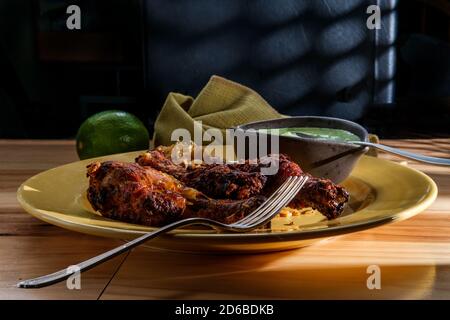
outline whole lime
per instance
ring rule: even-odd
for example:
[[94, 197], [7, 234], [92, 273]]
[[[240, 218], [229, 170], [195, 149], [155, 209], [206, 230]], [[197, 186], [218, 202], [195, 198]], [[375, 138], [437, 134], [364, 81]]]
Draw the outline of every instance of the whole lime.
[[149, 149], [149, 134], [143, 123], [135, 116], [127, 112], [116, 110], [110, 110], [95, 114], [84, 121], [78, 131], [76, 138], [76, 146], [78, 155], [80, 159], [86, 159], [110, 154]]

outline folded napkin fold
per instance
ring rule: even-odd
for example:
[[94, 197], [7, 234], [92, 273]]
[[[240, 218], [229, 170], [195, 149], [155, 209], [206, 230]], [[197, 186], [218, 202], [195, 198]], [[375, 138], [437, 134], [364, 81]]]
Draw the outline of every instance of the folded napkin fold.
[[274, 109], [257, 93], [253, 90], [245, 86], [218, 76], [214, 75], [195, 99], [189, 96], [183, 95], [179, 93], [169, 93], [162, 109], [155, 122], [153, 142], [155, 146], [162, 145], [169, 145], [174, 143], [171, 139], [171, 135], [174, 130], [180, 128], [184, 128], [188, 130], [193, 137], [194, 131], [194, 121], [202, 121], [202, 128], [204, 131], [210, 128], [227, 129], [242, 124], [255, 121], [259, 121], [284, 117]]

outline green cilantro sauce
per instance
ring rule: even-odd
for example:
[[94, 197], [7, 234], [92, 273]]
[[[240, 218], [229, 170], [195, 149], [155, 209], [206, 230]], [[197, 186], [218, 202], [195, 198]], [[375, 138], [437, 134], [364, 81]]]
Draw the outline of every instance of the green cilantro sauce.
[[[360, 141], [360, 138], [356, 135], [348, 131], [340, 129], [327, 128], [311, 127], [294, 127], [292, 128], [278, 128], [278, 133], [280, 136], [295, 137], [299, 137], [296, 133], [308, 135], [312, 138], [320, 139], [324, 140], [343, 141]], [[277, 129], [260, 129], [257, 131], [264, 133], [270, 133], [275, 134]]]

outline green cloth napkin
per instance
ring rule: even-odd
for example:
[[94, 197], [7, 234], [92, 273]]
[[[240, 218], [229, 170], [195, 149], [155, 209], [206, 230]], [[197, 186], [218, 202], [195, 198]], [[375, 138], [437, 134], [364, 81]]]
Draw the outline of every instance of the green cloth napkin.
[[[178, 93], [170, 92], [156, 120], [154, 128], [153, 146], [166, 145], [170, 145], [174, 143], [171, 139], [171, 135], [174, 130], [180, 128], [186, 128], [194, 137], [194, 121], [202, 121], [202, 130], [204, 131], [210, 128], [226, 129], [250, 122], [286, 117], [275, 110], [255, 91], [247, 87], [240, 84], [218, 76], [213, 75], [209, 81], [196, 98]], [[378, 141], [378, 137], [374, 135], [369, 135], [369, 140], [373, 142]], [[377, 151], [371, 148], [369, 155], [377, 156]]]
[[247, 87], [237, 83], [218, 76], [214, 75], [195, 99], [192, 97], [173, 92], [169, 93], [164, 105], [157, 118], [155, 123], [153, 140], [154, 146], [163, 145], [169, 145], [174, 143], [171, 139], [171, 134], [175, 129], [182, 128], [189, 130], [193, 138], [194, 128], [194, 121], [202, 121], [203, 130], [214, 128], [225, 129], [249, 122], [265, 120], [284, 117], [270, 106], [258, 93]]

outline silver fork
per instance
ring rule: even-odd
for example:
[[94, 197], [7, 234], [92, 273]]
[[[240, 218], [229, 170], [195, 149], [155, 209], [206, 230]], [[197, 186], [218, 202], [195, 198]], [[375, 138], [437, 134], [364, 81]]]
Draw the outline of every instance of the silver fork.
[[86, 271], [118, 255], [162, 234], [183, 226], [194, 225], [206, 225], [214, 228], [220, 231], [241, 232], [249, 232], [267, 223], [285, 206], [291, 201], [304, 185], [309, 177], [306, 176], [295, 177], [290, 177], [264, 202], [254, 211], [242, 219], [232, 224], [224, 224], [211, 219], [201, 218], [190, 218], [178, 221], [155, 230], [111, 250], [77, 264], [77, 268], [63, 269], [54, 273], [32, 279], [21, 281], [16, 285], [20, 288], [38, 288], [48, 286], [65, 280], [75, 273]]

